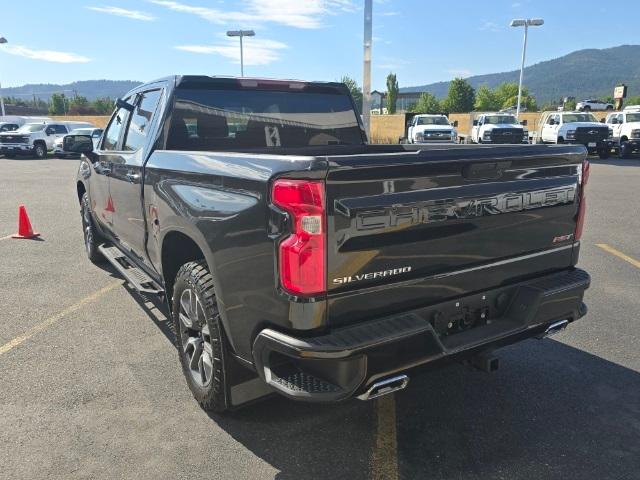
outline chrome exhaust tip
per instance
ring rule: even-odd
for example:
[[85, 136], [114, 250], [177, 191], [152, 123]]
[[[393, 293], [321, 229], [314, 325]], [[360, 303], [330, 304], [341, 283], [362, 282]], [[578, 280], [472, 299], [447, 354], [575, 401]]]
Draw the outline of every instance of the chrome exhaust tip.
[[363, 400], [370, 400], [406, 388], [409, 382], [409, 376], [402, 374], [404, 375], [393, 376], [377, 382], [372, 385], [367, 391], [362, 394], [357, 396], [358, 399]]
[[565, 329], [570, 322], [566, 319], [564, 320], [558, 321], [551, 324], [547, 327], [543, 334], [541, 334], [538, 338], [542, 339], [543, 338], [551, 336]]

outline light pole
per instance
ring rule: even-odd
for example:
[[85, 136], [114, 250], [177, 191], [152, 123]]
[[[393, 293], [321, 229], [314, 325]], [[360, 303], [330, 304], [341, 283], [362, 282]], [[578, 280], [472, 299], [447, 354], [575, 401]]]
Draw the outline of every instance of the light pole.
[[528, 26], [540, 26], [544, 24], [544, 20], [539, 18], [535, 19], [515, 19], [511, 21], [510, 26], [513, 27], [524, 27], [524, 37], [520, 72], [518, 94], [516, 116], [519, 119], [520, 110], [521, 106], [521, 100], [523, 77], [523, 73], [525, 61], [527, 43], [528, 31]]
[[241, 73], [241, 77], [244, 77], [243, 62], [243, 37], [251, 37], [255, 36], [255, 32], [252, 30], [237, 30], [233, 31], [227, 31], [227, 36], [232, 37], [239, 37], [240, 43], [240, 53]]
[[372, 36], [372, 0], [365, 0], [364, 15], [363, 70], [363, 85], [362, 89], [363, 93], [362, 112], [364, 125], [368, 141], [370, 141], [370, 124], [371, 102], [371, 58]]
[[[1, 89], [1, 84], [0, 86], [0, 107], [2, 116], [5, 116], [5, 109], [4, 102]], [[8, 43], [7, 39], [4, 37], [0, 37], [0, 44], [4, 44]]]

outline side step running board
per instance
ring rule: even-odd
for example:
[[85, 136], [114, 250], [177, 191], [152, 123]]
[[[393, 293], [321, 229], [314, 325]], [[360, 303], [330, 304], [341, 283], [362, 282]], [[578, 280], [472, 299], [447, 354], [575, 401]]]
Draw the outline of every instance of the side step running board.
[[135, 267], [123, 252], [115, 246], [110, 246], [100, 245], [98, 248], [102, 254], [116, 269], [138, 292], [158, 295], [163, 294], [164, 290], [143, 271], [137, 267]]

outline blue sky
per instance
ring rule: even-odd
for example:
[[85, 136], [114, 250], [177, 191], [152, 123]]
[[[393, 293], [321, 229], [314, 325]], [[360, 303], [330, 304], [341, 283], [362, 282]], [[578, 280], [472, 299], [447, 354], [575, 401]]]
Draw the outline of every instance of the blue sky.
[[[10, 43], [0, 46], [0, 80], [3, 86], [16, 86], [28, 83], [67, 83], [75, 80], [114, 79], [148, 80], [175, 73], [239, 75], [239, 49], [237, 39], [225, 38], [227, 29], [254, 28], [256, 36], [245, 41], [245, 75], [322, 80], [336, 80], [346, 73], [361, 83], [362, 66], [363, 0], [55, 0], [4, 1], [2, 7], [0, 32]], [[516, 17], [544, 17], [546, 24], [530, 31], [527, 64], [551, 59], [582, 48], [603, 48], [624, 44], [640, 44], [637, 21], [640, 16], [640, 1], [620, 0], [613, 9], [600, 0], [492, 0], [488, 1], [398, 0], [374, 0], [373, 88], [383, 89], [388, 71], [395, 71], [401, 86], [420, 85], [456, 77], [519, 69], [522, 30], [508, 27], [509, 21]]]

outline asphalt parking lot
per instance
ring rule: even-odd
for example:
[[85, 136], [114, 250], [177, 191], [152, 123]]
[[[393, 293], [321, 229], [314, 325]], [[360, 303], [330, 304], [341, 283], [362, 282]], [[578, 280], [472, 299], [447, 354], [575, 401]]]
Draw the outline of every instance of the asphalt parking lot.
[[[0, 479], [76, 478], [349, 479], [640, 479], [640, 214], [640, 160], [593, 160], [588, 193], [588, 213], [580, 264], [592, 274], [592, 288], [587, 292], [588, 315], [563, 333], [541, 342], [532, 340], [501, 350], [501, 370], [490, 375], [457, 365], [413, 379], [406, 391], [374, 401], [326, 405], [299, 404], [277, 397], [223, 417], [206, 415], [193, 400], [181, 373], [170, 327], [161, 305], [147, 301], [132, 291], [108, 267], [98, 268], [85, 259], [74, 183], [77, 160], [0, 160]], [[18, 206], [24, 202], [41, 240], [16, 240], [5, 237], [14, 232]]]

